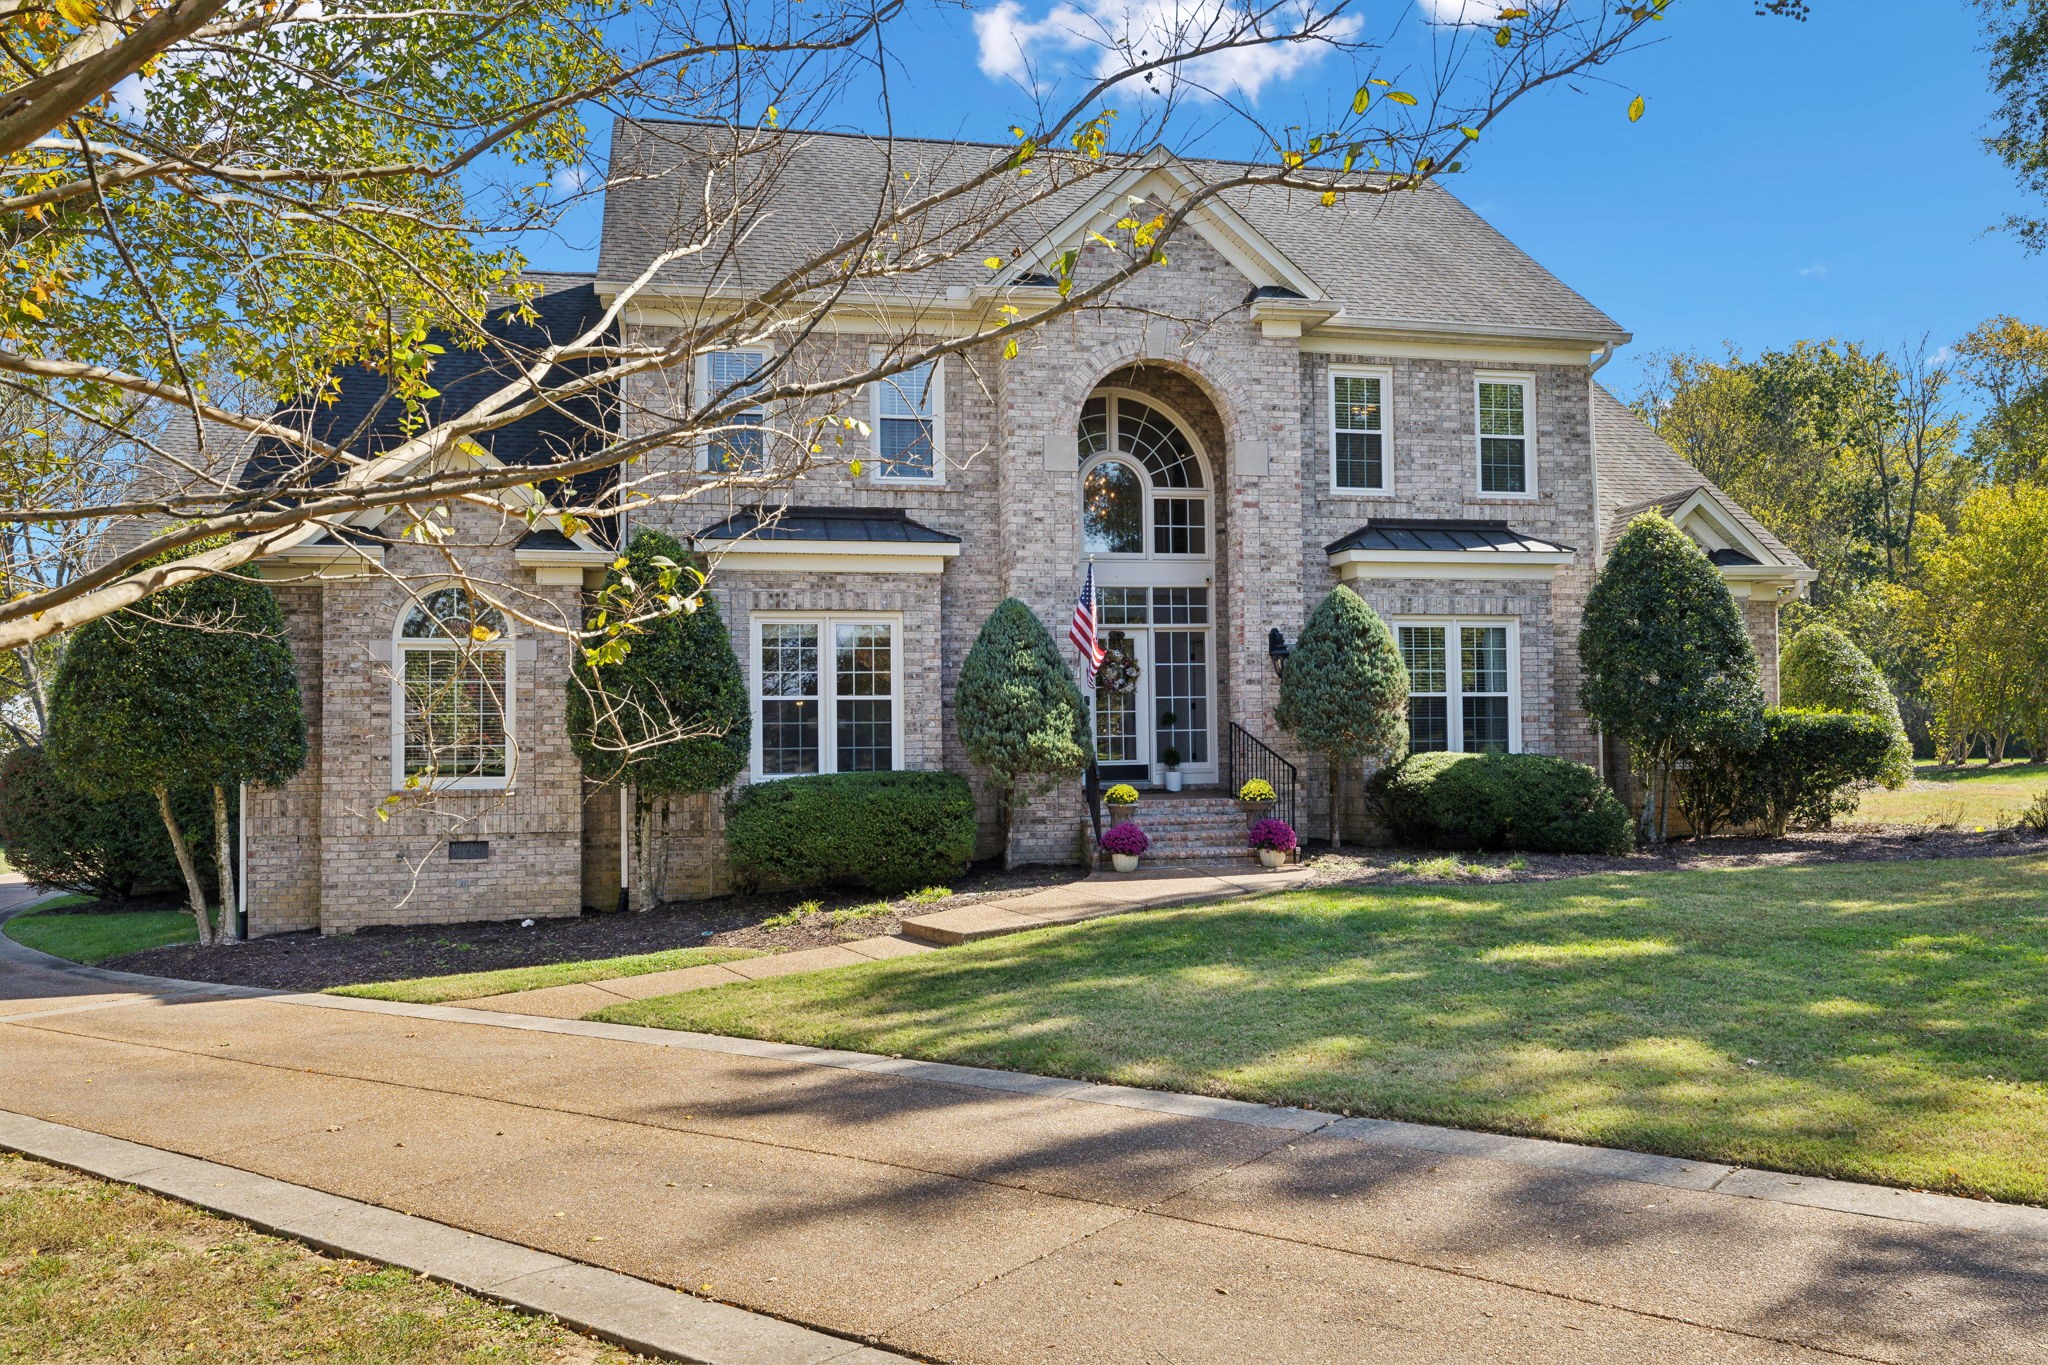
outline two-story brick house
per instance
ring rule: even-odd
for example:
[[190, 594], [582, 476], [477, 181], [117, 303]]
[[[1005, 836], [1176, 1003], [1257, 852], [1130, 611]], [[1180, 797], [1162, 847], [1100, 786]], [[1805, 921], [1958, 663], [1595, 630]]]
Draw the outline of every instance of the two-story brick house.
[[[1346, 582], [1394, 626], [1409, 664], [1414, 747], [1557, 752], [1614, 773], [1618, 761], [1578, 706], [1575, 637], [1595, 570], [1628, 516], [1658, 506], [1706, 546], [1742, 603], [1774, 693], [1778, 607], [1813, 574], [1601, 387], [1595, 372], [1630, 335], [1439, 188], [1330, 206], [1281, 188], [1234, 192], [1196, 213], [1168, 256], [1097, 306], [1017, 336], [1014, 356], [979, 347], [874, 386], [859, 474], [837, 461], [774, 493], [659, 503], [630, 517], [687, 538], [717, 562], [712, 584], [749, 679], [754, 710], [750, 780], [883, 766], [972, 772], [950, 716], [957, 671], [980, 626], [1006, 595], [1027, 601], [1058, 638], [1092, 562], [1103, 632], [1139, 664], [1135, 691], [1097, 694], [1098, 752], [1106, 774], [1150, 783], [1175, 749], [1192, 803], [1215, 802], [1233, 750], [1266, 745], [1300, 767], [1303, 832], [1327, 835], [1322, 769], [1272, 724], [1277, 685], [1272, 632], [1291, 640], [1323, 594]], [[573, 913], [615, 903], [621, 876], [619, 793], [587, 788], [567, 745], [563, 714], [568, 645], [522, 620], [571, 619], [612, 554], [600, 533], [565, 536], [467, 508], [454, 517], [474, 565], [494, 566], [508, 587], [498, 658], [477, 694], [479, 743], [461, 780], [382, 820], [375, 809], [408, 775], [406, 688], [442, 665], [431, 615], [443, 551], [368, 525], [360, 543], [315, 534], [270, 562], [302, 662], [315, 759], [280, 791], [251, 793], [246, 816], [251, 931]], [[1124, 202], [1169, 203], [1224, 167], [1146, 157], [1014, 230], [999, 272], [975, 258], [937, 264], [899, 296], [851, 295], [804, 344], [836, 361], [916, 335], [965, 335], [1002, 299], [1052, 297], [1044, 262], [1073, 247], [1088, 279], [1087, 221]], [[619, 319], [624, 338], [659, 336], [871, 209], [859, 190], [885, 172], [880, 142], [794, 133], [781, 161], [789, 190], [745, 249], [700, 254], [659, 270]], [[610, 192], [595, 276], [547, 276], [536, 328], [578, 326], [644, 274], [689, 210], [686, 130], [621, 124], [613, 160], [637, 169]], [[727, 354], [626, 387], [594, 422], [625, 431], [764, 361], [764, 353]], [[681, 817], [665, 891], [704, 895], [722, 886], [718, 802], [705, 799]], [[1018, 818], [1015, 851], [1028, 860], [1072, 860], [1080, 851], [1080, 801], [1066, 789], [1037, 799]], [[686, 475], [715, 459], [759, 455], [744, 443], [650, 454], [644, 467]], [[508, 431], [487, 457], [518, 461], [568, 435]]]

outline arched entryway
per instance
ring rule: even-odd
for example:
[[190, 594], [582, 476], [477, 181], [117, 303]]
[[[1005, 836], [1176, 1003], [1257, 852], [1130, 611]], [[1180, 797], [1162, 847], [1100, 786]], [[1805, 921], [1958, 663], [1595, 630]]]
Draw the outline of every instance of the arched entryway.
[[1217, 780], [1217, 728], [1218, 698], [1215, 559], [1219, 451], [1212, 455], [1191, 422], [1155, 394], [1109, 382], [1095, 390], [1083, 406], [1079, 427], [1081, 543], [1096, 575], [1098, 634], [1109, 654], [1093, 698], [1097, 756], [1104, 781], [1155, 782], [1163, 777], [1168, 759], [1177, 759], [1184, 782], [1196, 786]]

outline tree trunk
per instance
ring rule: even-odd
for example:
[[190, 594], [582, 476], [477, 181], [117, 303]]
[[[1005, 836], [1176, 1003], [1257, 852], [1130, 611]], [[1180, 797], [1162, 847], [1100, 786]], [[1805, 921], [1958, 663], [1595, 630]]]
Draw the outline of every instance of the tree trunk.
[[652, 803], [636, 789], [633, 794], [632, 810], [633, 814], [631, 837], [633, 842], [632, 880], [628, 905], [634, 913], [645, 913], [655, 908], [658, 889], [651, 853], [652, 835]]
[[1670, 793], [1672, 778], [1672, 765], [1667, 762], [1660, 766], [1660, 780], [1661, 786], [1658, 802], [1658, 844], [1667, 843], [1669, 838]]
[[[998, 812], [1003, 848], [1003, 863], [1005, 871], [1015, 870], [1013, 831], [1013, 812], [1014, 782], [1006, 782], [1000, 785], [998, 792]], [[1090, 872], [1099, 862], [1099, 849], [1090, 851]]]
[[189, 907], [194, 915], [198, 928], [198, 940], [203, 946], [214, 943], [213, 927], [207, 911], [206, 898], [188, 844], [172, 810], [168, 787], [158, 786], [154, 792], [187, 889]]
[[216, 937], [218, 942], [233, 944], [240, 940], [237, 914], [232, 837], [224, 788], [216, 783], [212, 788], [212, 798], [219, 890], [220, 919]]
[[1330, 813], [1332, 850], [1342, 850], [1342, 827], [1345, 768], [1344, 760], [1333, 755], [1331, 759], [1331, 806]]

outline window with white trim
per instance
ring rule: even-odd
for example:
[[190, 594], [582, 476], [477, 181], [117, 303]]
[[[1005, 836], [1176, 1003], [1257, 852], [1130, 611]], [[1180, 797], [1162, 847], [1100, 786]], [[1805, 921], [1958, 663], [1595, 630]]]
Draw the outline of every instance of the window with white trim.
[[1527, 496], [1534, 494], [1529, 445], [1529, 414], [1532, 385], [1526, 377], [1482, 376], [1476, 382], [1479, 490], [1482, 495]]
[[[735, 413], [707, 439], [702, 450], [701, 467], [714, 472], [756, 474], [765, 471], [765, 409], [757, 406]], [[701, 358], [700, 391], [706, 403], [715, 403], [727, 396], [745, 396], [761, 387], [756, 377], [769, 359], [762, 351], [732, 350], [707, 353]]]
[[513, 645], [506, 616], [496, 607], [456, 585], [426, 592], [402, 614], [394, 644], [396, 711], [400, 718], [394, 756], [394, 787], [474, 788], [503, 786], [509, 781], [512, 726]]
[[1337, 370], [1330, 375], [1332, 436], [1331, 455], [1331, 478], [1334, 489], [1349, 492], [1384, 492], [1387, 488], [1386, 413], [1385, 396], [1390, 383], [1385, 372]]
[[937, 482], [943, 476], [943, 365], [934, 359], [874, 382], [872, 420], [875, 478], [892, 481]]
[[1454, 621], [1397, 622], [1397, 638], [1410, 678], [1409, 713], [1410, 747], [1412, 751], [1509, 752], [1519, 747], [1516, 631], [1512, 622]]
[[755, 620], [755, 731], [754, 772], [758, 779], [820, 773], [889, 770], [899, 766], [900, 710], [898, 621], [892, 618], [831, 616], [777, 617]]

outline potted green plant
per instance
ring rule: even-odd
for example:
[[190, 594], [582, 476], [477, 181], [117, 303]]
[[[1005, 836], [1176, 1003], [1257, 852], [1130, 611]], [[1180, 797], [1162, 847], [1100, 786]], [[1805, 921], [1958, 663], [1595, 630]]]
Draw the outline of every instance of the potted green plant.
[[1165, 771], [1165, 787], [1168, 792], [1178, 792], [1182, 790], [1183, 777], [1179, 770], [1182, 759], [1179, 749], [1169, 745], [1162, 752], [1161, 761]]
[[1248, 827], [1271, 816], [1276, 803], [1276, 793], [1270, 782], [1262, 778], [1253, 778], [1242, 784], [1236, 795], [1242, 812], [1246, 818]]
[[1138, 806], [1140, 793], [1134, 786], [1124, 783], [1118, 783], [1108, 788], [1103, 794], [1102, 800], [1109, 813], [1113, 823], [1121, 823], [1129, 820]]
[[1149, 848], [1149, 837], [1135, 824], [1126, 822], [1113, 826], [1103, 834], [1101, 844], [1102, 850], [1110, 854], [1115, 870], [1120, 873], [1134, 873], [1138, 868], [1140, 856]]
[[1263, 866], [1269, 869], [1277, 869], [1289, 860], [1298, 848], [1298, 838], [1292, 827], [1279, 819], [1263, 819], [1253, 825], [1248, 832], [1248, 843]]

